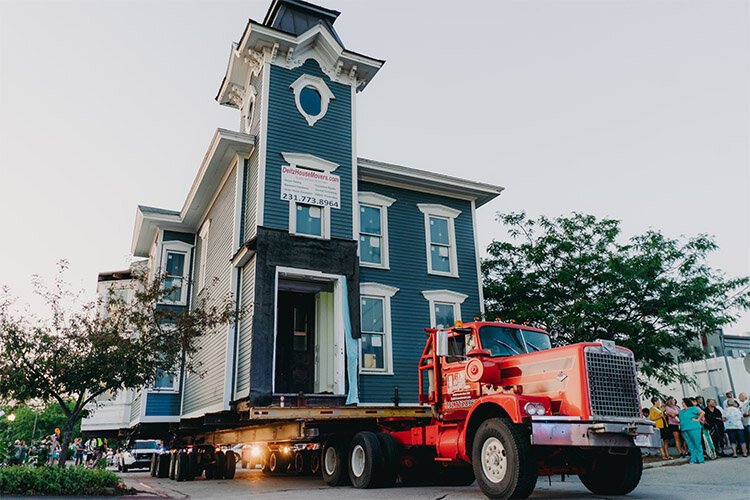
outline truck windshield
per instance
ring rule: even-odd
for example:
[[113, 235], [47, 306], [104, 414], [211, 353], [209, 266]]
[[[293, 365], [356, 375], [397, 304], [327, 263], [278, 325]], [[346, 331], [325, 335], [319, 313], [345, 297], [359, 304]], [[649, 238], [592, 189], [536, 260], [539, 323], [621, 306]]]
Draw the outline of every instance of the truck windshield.
[[146, 441], [136, 440], [134, 444], [134, 448], [137, 449], [157, 449], [158, 445], [159, 444], [155, 441]]
[[543, 333], [515, 328], [492, 326], [485, 326], [480, 328], [479, 334], [483, 348], [491, 351], [493, 357], [509, 356], [519, 354], [549, 349], [551, 348], [551, 344], [549, 336]]

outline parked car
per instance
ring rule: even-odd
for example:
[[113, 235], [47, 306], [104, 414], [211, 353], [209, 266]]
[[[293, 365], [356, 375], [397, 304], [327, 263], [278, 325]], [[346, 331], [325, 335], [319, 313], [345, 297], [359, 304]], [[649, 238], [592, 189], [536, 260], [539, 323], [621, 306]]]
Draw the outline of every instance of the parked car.
[[159, 441], [155, 440], [135, 440], [121, 452], [118, 468], [121, 472], [127, 472], [131, 469], [140, 468], [149, 468], [151, 463], [152, 456], [161, 452], [161, 446]]

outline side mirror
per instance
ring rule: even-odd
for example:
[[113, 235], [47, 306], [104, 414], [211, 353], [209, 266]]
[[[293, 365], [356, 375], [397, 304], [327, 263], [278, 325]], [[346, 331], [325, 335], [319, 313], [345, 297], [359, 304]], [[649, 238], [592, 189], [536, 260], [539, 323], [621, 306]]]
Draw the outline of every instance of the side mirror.
[[437, 330], [436, 334], [436, 339], [435, 352], [438, 357], [443, 357], [448, 356], [448, 330]]

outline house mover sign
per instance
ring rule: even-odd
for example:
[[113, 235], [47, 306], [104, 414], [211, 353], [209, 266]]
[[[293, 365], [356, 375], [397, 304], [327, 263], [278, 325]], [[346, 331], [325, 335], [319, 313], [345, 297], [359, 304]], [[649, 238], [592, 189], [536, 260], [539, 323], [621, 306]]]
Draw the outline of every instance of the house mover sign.
[[340, 208], [340, 177], [328, 173], [288, 166], [283, 166], [282, 170], [281, 183], [281, 199], [284, 200], [326, 207]]

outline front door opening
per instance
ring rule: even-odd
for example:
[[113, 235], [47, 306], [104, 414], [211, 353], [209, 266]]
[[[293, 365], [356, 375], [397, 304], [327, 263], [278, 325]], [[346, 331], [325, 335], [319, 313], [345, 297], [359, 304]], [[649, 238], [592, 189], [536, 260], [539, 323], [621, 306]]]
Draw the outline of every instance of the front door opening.
[[334, 304], [333, 281], [313, 281], [290, 279], [280, 279], [278, 283], [274, 388], [275, 394], [334, 394], [335, 353]]

